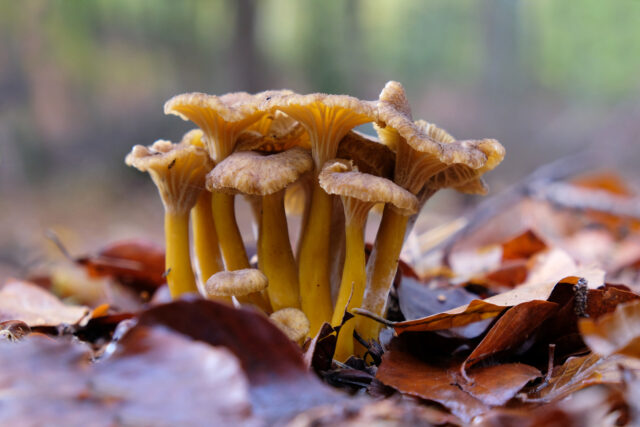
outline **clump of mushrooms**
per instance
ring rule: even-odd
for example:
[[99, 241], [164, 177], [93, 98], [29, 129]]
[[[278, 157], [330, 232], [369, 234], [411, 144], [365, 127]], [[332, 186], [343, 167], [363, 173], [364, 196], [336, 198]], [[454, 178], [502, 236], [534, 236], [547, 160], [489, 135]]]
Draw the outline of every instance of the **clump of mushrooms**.
[[[310, 94], [304, 96], [287, 90], [262, 92], [255, 95], [239, 92], [218, 96], [196, 93], [178, 95], [165, 103], [165, 112], [194, 122], [200, 128], [187, 133], [179, 145], [162, 140], [149, 147], [136, 146], [126, 158], [127, 164], [150, 173], [160, 192], [166, 212], [167, 278], [173, 297], [197, 290], [189, 252], [189, 211], [191, 215], [195, 257], [202, 280], [204, 297], [255, 305], [267, 314], [292, 340], [302, 344], [307, 337], [314, 336], [325, 322], [341, 327], [334, 357], [340, 361], [365, 352], [355, 339], [355, 332], [366, 341], [377, 340], [381, 325], [362, 315], [343, 323], [345, 313], [360, 308], [383, 317], [406, 233], [423, 205], [437, 191], [446, 187], [470, 194], [484, 194], [488, 190], [481, 176], [501, 163], [505, 150], [495, 139], [458, 140], [431, 123], [413, 119], [403, 86], [393, 80], [383, 88], [378, 101], [364, 101], [345, 95]], [[259, 269], [250, 269], [246, 249], [235, 218], [234, 194], [243, 194], [251, 203], [254, 213]], [[369, 260], [365, 265], [364, 228], [371, 208], [383, 205], [382, 216]], [[287, 206], [304, 215], [296, 252], [292, 249], [285, 206], [286, 188], [290, 189]], [[372, 121], [380, 139], [357, 133], [354, 127]]]

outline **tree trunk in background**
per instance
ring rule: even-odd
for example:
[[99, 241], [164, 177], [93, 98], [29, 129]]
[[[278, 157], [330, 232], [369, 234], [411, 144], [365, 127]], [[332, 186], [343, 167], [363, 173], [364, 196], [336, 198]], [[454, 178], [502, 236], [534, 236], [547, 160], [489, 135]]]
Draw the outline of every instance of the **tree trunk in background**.
[[258, 50], [256, 47], [255, 30], [256, 16], [256, 4], [255, 0], [236, 0], [232, 2], [235, 9], [235, 16], [234, 35], [229, 53], [229, 63], [231, 64], [232, 78], [237, 89], [251, 92], [255, 92], [263, 89], [264, 83], [261, 77], [264, 73]]

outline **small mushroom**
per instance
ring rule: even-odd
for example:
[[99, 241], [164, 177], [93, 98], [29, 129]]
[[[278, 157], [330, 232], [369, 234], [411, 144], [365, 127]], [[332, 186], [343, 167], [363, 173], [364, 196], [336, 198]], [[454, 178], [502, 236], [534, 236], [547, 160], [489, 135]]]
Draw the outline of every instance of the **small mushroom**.
[[[200, 194], [195, 205], [191, 211], [191, 222], [192, 228], [193, 244], [201, 278], [203, 284], [212, 275], [220, 271], [224, 270], [224, 266], [219, 247], [218, 239], [213, 219], [212, 213], [211, 192], [203, 189]], [[193, 129], [185, 134], [180, 143], [200, 147], [204, 149], [203, 134], [200, 129]]]
[[[344, 95], [330, 95], [317, 93], [306, 95], [290, 94], [265, 98], [265, 109], [282, 111], [300, 123], [306, 130], [310, 140], [316, 175], [326, 161], [335, 157], [339, 142], [350, 130], [359, 125], [373, 121], [376, 117], [374, 104]], [[300, 255], [298, 260], [300, 289], [302, 309], [308, 317], [311, 325], [310, 334], [315, 335], [323, 323], [331, 317], [330, 270], [329, 241], [332, 203], [331, 197], [322, 190], [316, 181], [312, 191], [310, 212], [304, 232], [301, 237]]]
[[[356, 171], [351, 161], [333, 160], [326, 163], [319, 177], [320, 186], [328, 193], [341, 196], [345, 214], [346, 254], [341, 283], [332, 319], [332, 326], [340, 326], [345, 312], [361, 305], [366, 281], [365, 264], [364, 229], [369, 210], [377, 203], [386, 203], [408, 216], [417, 210], [418, 200], [414, 195], [388, 179]], [[353, 333], [355, 320], [351, 319], [342, 326], [336, 349], [336, 359], [345, 360], [354, 353]]]
[[198, 292], [190, 260], [189, 243], [189, 212], [195, 204], [204, 185], [205, 175], [212, 168], [212, 163], [205, 151], [201, 148], [185, 144], [174, 144], [169, 141], [160, 140], [148, 147], [136, 145], [124, 160], [126, 164], [144, 172], [148, 172], [159, 191], [165, 210], [165, 229], [166, 251], [165, 267], [167, 271], [167, 281], [173, 298], [177, 297], [184, 293]]
[[313, 167], [311, 156], [307, 150], [297, 147], [280, 153], [265, 156], [252, 151], [234, 153], [215, 167], [207, 177], [207, 187], [213, 191], [239, 193], [262, 197], [262, 212], [258, 243], [258, 259], [259, 265], [269, 279], [268, 295], [274, 310], [289, 307], [300, 307], [300, 291], [298, 285], [298, 273], [290, 243], [284, 206], [284, 189]]
[[[425, 184], [453, 165], [459, 165], [476, 170], [483, 168], [489, 161], [488, 157], [479, 147], [488, 140], [474, 141], [457, 141], [446, 132], [423, 121], [414, 122], [402, 84], [391, 81], [382, 89], [378, 105], [379, 122], [374, 125], [382, 141], [396, 152], [396, 161], [393, 181], [414, 194], [420, 194]], [[410, 217], [387, 205], [384, 210], [374, 246], [367, 265], [367, 284], [363, 301], [363, 308], [380, 316], [384, 316], [388, 296], [397, 268], [398, 261]], [[365, 340], [377, 339], [380, 328], [378, 323], [364, 317], [358, 317], [356, 328]], [[421, 194], [428, 198], [431, 194], [427, 191]]]
[[242, 300], [264, 309], [261, 293], [268, 287], [268, 281], [266, 276], [259, 270], [250, 268], [231, 271], [221, 271], [211, 276], [205, 283], [205, 292], [206, 296], [215, 298], [226, 297], [235, 297]]
[[301, 310], [294, 308], [285, 308], [275, 312], [270, 315], [270, 319], [293, 341], [301, 345], [309, 331], [309, 321], [305, 315]]
[[[201, 93], [190, 93], [178, 95], [167, 101], [164, 106], [165, 114], [174, 114], [184, 119], [193, 121], [203, 132], [203, 139], [207, 150], [216, 165], [233, 152], [238, 138], [241, 132], [264, 116], [265, 112], [258, 108], [257, 100], [254, 96], [244, 92], [228, 93], [220, 97]], [[249, 267], [249, 262], [235, 217], [233, 195], [212, 192], [212, 213], [214, 217], [214, 224], [218, 237], [225, 264], [226, 270], [235, 270]]]

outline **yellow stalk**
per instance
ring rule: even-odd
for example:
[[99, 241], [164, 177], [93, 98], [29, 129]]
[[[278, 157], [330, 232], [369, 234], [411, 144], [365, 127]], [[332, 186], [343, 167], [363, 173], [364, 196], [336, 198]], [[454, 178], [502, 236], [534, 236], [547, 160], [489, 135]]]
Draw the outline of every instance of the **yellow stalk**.
[[[363, 300], [362, 308], [380, 316], [385, 316], [387, 298], [395, 276], [402, 247], [406, 228], [409, 217], [400, 214], [389, 206], [385, 206], [384, 212], [373, 249], [367, 264], [367, 283]], [[361, 337], [368, 341], [373, 339], [377, 340], [381, 327], [379, 323], [363, 316], [357, 316], [356, 330]]]
[[[215, 228], [217, 233], [224, 262], [227, 271], [233, 271], [251, 267], [250, 266], [241, 235], [239, 231], [235, 217], [234, 204], [234, 196], [225, 193], [217, 192], [212, 192], [212, 210]], [[237, 298], [240, 302], [252, 304], [257, 306], [267, 313], [271, 312], [270, 304], [261, 293], [254, 293], [247, 296]]]
[[[212, 275], [225, 269], [218, 244], [218, 239], [212, 215], [211, 194], [209, 191], [202, 191], [195, 206], [191, 211], [191, 218], [195, 252], [200, 272], [202, 283], [206, 282]], [[225, 300], [230, 302], [230, 298], [219, 297], [219, 299]]]
[[[337, 327], [341, 323], [345, 310], [349, 311], [361, 306], [366, 279], [365, 266], [364, 227], [364, 221], [351, 221], [346, 224], [346, 248], [345, 261], [341, 283], [332, 320], [332, 325]], [[353, 333], [356, 318], [346, 322], [340, 331], [334, 358], [340, 361], [344, 361], [354, 354], [354, 344]]]
[[165, 235], [166, 243], [165, 270], [168, 271], [167, 276], [167, 281], [172, 298], [177, 298], [183, 294], [198, 291], [191, 265], [189, 247], [189, 213], [175, 213], [165, 212]]
[[330, 291], [329, 270], [329, 241], [332, 204], [331, 196], [326, 193], [316, 181], [313, 186], [310, 213], [306, 228], [301, 238], [299, 265], [299, 279], [302, 310], [310, 321], [310, 336], [315, 336], [323, 323], [330, 320], [332, 313], [332, 307]]
[[290, 243], [284, 206], [284, 191], [280, 191], [274, 194], [264, 196], [262, 200], [262, 214], [260, 230], [260, 237], [258, 243], [259, 262], [260, 268], [268, 278], [269, 284], [267, 291], [272, 307], [274, 311], [289, 307], [300, 308], [300, 298], [298, 282], [298, 273]]
[[241, 235], [235, 218], [234, 203], [234, 196], [229, 194], [218, 192], [212, 192], [212, 211], [215, 227], [217, 233], [226, 270], [231, 271], [248, 268], [250, 267]]

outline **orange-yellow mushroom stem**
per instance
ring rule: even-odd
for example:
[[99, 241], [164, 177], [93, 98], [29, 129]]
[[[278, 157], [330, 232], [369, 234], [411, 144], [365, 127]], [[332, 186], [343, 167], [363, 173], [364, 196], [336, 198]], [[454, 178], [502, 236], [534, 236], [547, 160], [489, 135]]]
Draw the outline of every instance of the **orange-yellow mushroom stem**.
[[[332, 319], [332, 326], [338, 326], [342, 321], [344, 312], [361, 306], [366, 281], [365, 264], [364, 229], [364, 220], [358, 219], [347, 223], [345, 228], [346, 236], [346, 246], [345, 261], [341, 283]], [[354, 344], [353, 333], [356, 319], [352, 318], [345, 323], [339, 333], [334, 358], [340, 361], [344, 361], [354, 354]]]
[[274, 312], [284, 308], [300, 308], [300, 296], [298, 282], [298, 272], [290, 242], [284, 206], [284, 189], [273, 194], [262, 196], [262, 213], [259, 243], [259, 266], [269, 280], [269, 285], [267, 291]]
[[176, 298], [183, 294], [198, 291], [190, 260], [189, 243], [189, 213], [177, 213], [165, 212], [165, 230], [166, 248], [165, 269], [167, 272], [167, 281], [172, 298]]
[[[403, 244], [405, 232], [409, 216], [400, 214], [397, 210], [387, 205], [384, 210], [383, 216], [378, 231], [374, 247], [367, 264], [367, 283], [364, 294], [362, 308], [381, 317], [385, 315], [387, 298], [396, 273], [399, 257]], [[379, 323], [363, 316], [357, 316], [356, 330], [361, 337], [368, 341], [377, 340], [381, 327]]]
[[299, 275], [301, 306], [303, 311], [308, 317], [310, 324], [310, 335], [314, 336], [319, 330], [322, 324], [330, 319], [332, 315], [332, 305], [330, 292], [329, 267], [329, 239], [332, 204], [331, 196], [326, 193], [316, 181], [312, 191], [311, 211], [306, 228], [301, 238], [299, 265]]
[[[191, 211], [191, 219], [195, 253], [199, 268], [202, 282], [206, 282], [212, 275], [225, 269], [218, 244], [218, 239], [212, 215], [211, 194], [209, 191], [202, 191], [200, 194], [196, 204]], [[230, 301], [230, 298], [221, 298], [219, 298]]]

